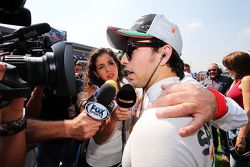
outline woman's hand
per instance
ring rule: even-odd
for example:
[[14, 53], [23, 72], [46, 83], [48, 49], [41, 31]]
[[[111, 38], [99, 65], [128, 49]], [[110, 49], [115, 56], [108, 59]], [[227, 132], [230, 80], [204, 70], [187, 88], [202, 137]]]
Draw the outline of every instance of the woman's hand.
[[244, 152], [246, 147], [246, 142], [245, 137], [243, 137], [239, 135], [238, 137], [237, 135], [237, 139], [236, 141], [235, 148], [238, 150], [236, 151], [243, 152]]
[[111, 119], [113, 119], [117, 121], [121, 121], [126, 120], [129, 118], [130, 114], [130, 108], [124, 108], [117, 106], [114, 111], [113, 111], [111, 115]]

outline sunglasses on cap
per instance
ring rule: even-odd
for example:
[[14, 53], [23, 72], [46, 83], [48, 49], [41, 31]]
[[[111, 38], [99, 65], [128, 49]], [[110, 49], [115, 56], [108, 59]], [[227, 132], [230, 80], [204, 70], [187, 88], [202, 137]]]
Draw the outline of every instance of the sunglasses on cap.
[[158, 42], [139, 42], [131, 41], [129, 42], [128, 43], [126, 49], [121, 52], [119, 56], [121, 60], [121, 58], [124, 56], [125, 52], [128, 60], [129, 62], [132, 58], [132, 55], [134, 50], [140, 47], [149, 47], [158, 48], [162, 46], [163, 46], [163, 44]]

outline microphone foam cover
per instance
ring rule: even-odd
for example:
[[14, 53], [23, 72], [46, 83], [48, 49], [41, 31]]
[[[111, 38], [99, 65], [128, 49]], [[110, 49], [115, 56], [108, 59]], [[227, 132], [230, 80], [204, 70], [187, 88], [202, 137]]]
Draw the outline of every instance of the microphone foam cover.
[[111, 103], [114, 98], [116, 94], [116, 89], [117, 85], [115, 82], [115, 86], [111, 80], [106, 81], [100, 88], [99, 88], [96, 96], [97, 102], [104, 105], [105, 106]]
[[116, 94], [118, 92], [118, 88], [117, 83], [113, 80], [108, 80], [104, 83], [107, 84], [111, 84], [116, 90]]
[[118, 106], [125, 108], [129, 108], [133, 107], [134, 103], [135, 105], [136, 99], [136, 94], [134, 88], [129, 84], [125, 84], [119, 91], [117, 94], [117, 102]]

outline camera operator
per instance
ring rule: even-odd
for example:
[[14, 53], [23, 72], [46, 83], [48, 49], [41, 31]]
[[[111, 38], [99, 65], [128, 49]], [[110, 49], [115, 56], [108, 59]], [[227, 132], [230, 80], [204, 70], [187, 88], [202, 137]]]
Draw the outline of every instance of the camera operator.
[[[12, 97], [18, 92], [13, 91], [16, 89], [11, 89], [11, 92], [15, 92], [11, 97], [4, 97], [10, 94], [0, 94], [0, 102], [2, 107], [0, 110], [0, 128], [1, 132], [0, 141], [0, 158], [1, 166], [23, 166], [25, 157], [26, 143], [38, 143], [53, 139], [68, 139], [72, 138], [80, 140], [86, 139], [94, 135], [101, 125], [101, 121], [96, 121], [89, 117], [85, 112], [81, 112], [78, 116], [73, 119], [66, 117], [59, 119], [43, 120], [36, 120], [33, 118], [38, 118], [39, 113], [38, 111], [42, 109], [43, 87], [39, 86], [33, 93], [30, 99], [39, 104], [38, 106], [32, 105], [29, 101], [27, 108], [27, 117], [29, 118], [26, 123], [26, 118], [23, 113], [24, 103], [24, 97], [29, 96], [29, 86], [36, 86], [40, 84], [37, 80], [41, 81], [47, 85], [60, 84], [57, 88], [60, 89], [61, 94], [72, 94], [73, 86], [68, 87], [68, 85], [73, 85], [73, 79], [65, 79], [67, 78], [71, 78], [70, 69], [71, 65], [69, 56], [62, 55], [66, 52], [71, 56], [70, 46], [65, 44], [66, 45], [56, 47], [52, 55], [48, 54], [45, 49], [39, 52], [31, 52], [32, 57], [25, 57], [26, 53], [30, 53], [31, 48], [41, 43], [38, 41], [26, 41], [30, 36], [30, 32], [37, 32], [33, 35], [40, 35], [49, 31], [50, 27], [48, 24], [35, 25], [35, 26], [17, 30], [12, 34], [1, 37], [2, 49], [5, 49], [12, 53], [19, 49], [20, 52], [13, 54], [1, 54], [1, 56], [12, 58], [10, 55], [24, 55], [18, 60], [19, 62], [25, 59], [26, 66], [23, 68], [27, 70], [28, 66], [32, 64], [32, 70], [34, 74], [29, 73], [28, 75], [32, 75], [32, 80], [26, 82], [16, 83], [13, 78], [19, 81], [19, 74], [28, 74], [24, 69], [15, 68], [17, 64], [10, 62], [6, 62], [13, 67], [6, 72], [6, 76], [10, 77], [8, 81], [11, 81], [17, 88], [23, 86], [18, 95], [23, 98]], [[0, 23], [29, 26], [31, 22], [31, 16], [29, 10], [23, 8], [25, 1], [22, 0], [14, 2], [5, 0], [0, 5]], [[43, 68], [45, 64], [47, 69], [54, 70], [54, 61], [60, 69], [56, 69], [56, 73], [58, 71], [57, 75], [53, 72], [44, 72], [53, 75], [48, 77], [37, 75], [34, 69], [39, 71], [43, 71], [36, 68], [37, 67]], [[0, 62], [1, 66], [0, 75], [2, 81], [6, 68], [4, 64]], [[50, 108], [45, 114], [53, 110], [56, 106], [65, 106], [66, 104], [62, 102], [58, 105], [53, 106], [52, 101], [51, 106], [47, 104]], [[6, 93], [12, 86], [8, 85], [8, 88], [4, 82], [1, 87]], [[18, 38], [18, 39], [9, 44], [7, 41]], [[53, 81], [58, 79], [63, 82], [52, 83]], [[18, 72], [18, 75], [14, 76], [13, 72]], [[40, 62], [41, 64], [35, 66], [36, 62]], [[54, 80], [46, 81], [42, 81], [53, 78]], [[8, 129], [15, 128], [13, 132]], [[57, 108], [57, 112], [62, 111], [57, 107]], [[34, 81], [34, 85], [29, 83]], [[52, 61], [48, 61], [48, 59], [53, 59]], [[11, 99], [10, 101], [6, 101], [6, 99]], [[5, 62], [5, 58], [1, 61]], [[38, 59], [43, 61], [35, 61]], [[55, 79], [55, 75], [59, 78]], [[49, 108], [45, 106], [45, 110]], [[23, 124], [19, 124], [21, 120]], [[14, 68], [18, 70], [13, 71]], [[21, 128], [17, 126], [22, 125]], [[13, 6], [16, 6], [14, 10]], [[40, 56], [43, 56], [43, 60]], [[39, 92], [41, 96], [38, 96]]]
[[[12, 135], [1, 135], [7, 130], [6, 128], [13, 123], [20, 121], [21, 119], [25, 119], [25, 117], [23, 114], [24, 98], [19, 98], [15, 99], [12, 99], [10, 103], [6, 106], [0, 109], [0, 128], [1, 132], [0, 141], [0, 158], [1, 166], [12, 166], [19, 167], [23, 166], [25, 155], [26, 145], [25, 132], [23, 127], [21, 131]], [[6, 68], [4, 64], [0, 62], [0, 81], [2, 80], [4, 76], [5, 68]], [[1, 100], [2, 96], [0, 94], [0, 102]], [[19, 127], [14, 127], [17, 128]], [[14, 159], [12, 158], [15, 157]]]
[[[32, 115], [33, 118], [28, 119], [28, 126], [26, 131], [27, 141], [28, 144], [34, 142], [39, 144], [37, 149], [38, 153], [39, 165], [44, 166], [49, 166], [53, 164], [58, 167], [61, 162], [65, 166], [72, 166], [75, 161], [77, 150], [77, 142], [73, 139], [83, 140], [88, 138], [94, 135], [99, 128], [102, 122], [91, 119], [83, 110], [77, 117], [72, 119], [71, 114], [71, 109], [73, 103], [71, 97], [58, 97], [54, 95], [52, 91], [45, 87], [41, 86], [37, 86], [34, 90], [26, 106], [27, 116]], [[35, 120], [38, 115], [40, 120]], [[29, 159], [29, 163], [33, 161]]]

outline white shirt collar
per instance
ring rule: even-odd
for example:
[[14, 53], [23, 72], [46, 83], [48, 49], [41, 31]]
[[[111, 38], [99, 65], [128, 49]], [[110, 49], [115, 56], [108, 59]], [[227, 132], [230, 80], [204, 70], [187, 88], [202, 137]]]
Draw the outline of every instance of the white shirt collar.
[[171, 77], [164, 79], [157, 82], [150, 87], [147, 91], [145, 95], [145, 97], [146, 95], [149, 102], [154, 100], [161, 94], [163, 90], [161, 89], [161, 85], [164, 84], [178, 83], [180, 82], [180, 78], [178, 77]]

